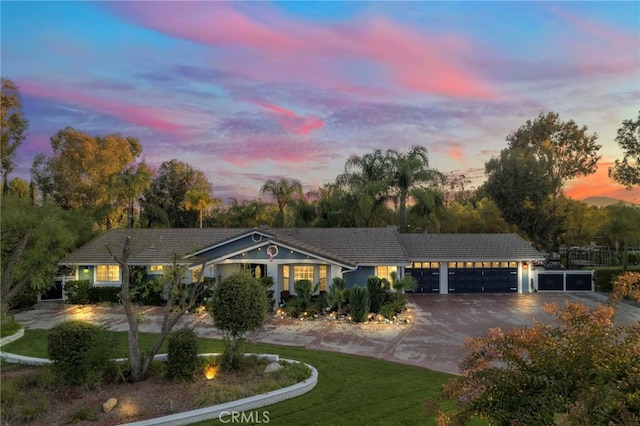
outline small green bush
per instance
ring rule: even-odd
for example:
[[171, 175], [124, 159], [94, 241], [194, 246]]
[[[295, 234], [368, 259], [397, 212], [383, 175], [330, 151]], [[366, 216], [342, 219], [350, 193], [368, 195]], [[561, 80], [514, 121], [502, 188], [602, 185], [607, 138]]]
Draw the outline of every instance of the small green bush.
[[369, 290], [364, 287], [353, 287], [351, 290], [350, 300], [349, 301], [350, 307], [350, 311], [352, 318], [354, 322], [365, 322], [368, 316], [370, 303]]
[[42, 293], [42, 291], [33, 289], [29, 287], [26, 287], [12, 298], [8, 303], [9, 309], [23, 309], [28, 308], [36, 304], [38, 300], [38, 296]]
[[388, 290], [388, 286], [384, 279], [374, 276], [372, 276], [367, 279], [367, 288], [369, 292], [370, 304], [369, 308], [369, 312], [375, 313], [379, 312], [381, 307], [385, 304], [387, 300]]
[[64, 283], [64, 289], [68, 302], [74, 304], [89, 304], [88, 290], [90, 286], [90, 280], [74, 280], [72, 281], [68, 281]]
[[167, 342], [167, 374], [168, 378], [176, 380], [192, 380], [199, 366], [198, 353], [198, 344], [197, 337], [193, 329], [187, 328], [173, 331], [169, 334]]
[[138, 303], [148, 306], [161, 306], [165, 304], [164, 295], [164, 282], [160, 279], [157, 278], [153, 279], [144, 279], [139, 282], [134, 289], [136, 299]]
[[114, 356], [114, 343], [113, 338], [109, 336], [104, 327], [80, 321], [67, 321], [54, 326], [47, 334], [47, 350], [55, 371], [63, 381], [74, 384], [94, 388], [106, 377], [117, 374], [117, 366], [113, 360]]
[[120, 299], [119, 300], [119, 295], [121, 288], [113, 286], [106, 287], [89, 287], [88, 292], [89, 304], [110, 303], [118, 303]]
[[12, 335], [22, 328], [22, 325], [16, 321], [15, 316], [10, 316], [12, 317], [7, 317], [2, 319], [0, 323], [0, 337], [3, 337]]

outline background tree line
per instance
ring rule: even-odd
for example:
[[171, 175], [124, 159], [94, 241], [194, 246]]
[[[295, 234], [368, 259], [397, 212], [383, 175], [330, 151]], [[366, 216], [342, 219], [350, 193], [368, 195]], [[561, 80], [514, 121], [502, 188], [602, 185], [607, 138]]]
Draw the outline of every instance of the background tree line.
[[[28, 121], [23, 115], [19, 88], [9, 80], [2, 78], [2, 235], [3, 294], [24, 280], [26, 271], [44, 263], [52, 266], [69, 251], [106, 229], [121, 227], [256, 227], [264, 224], [276, 227], [306, 227], [397, 226], [401, 232], [518, 232], [542, 250], [555, 250], [561, 245], [585, 245], [594, 241], [601, 245], [619, 245], [640, 246], [640, 207], [627, 205], [595, 207], [565, 197], [562, 190], [568, 180], [595, 172], [599, 158], [598, 136], [571, 120], [565, 122], [554, 112], [542, 113], [506, 137], [507, 147], [485, 164], [486, 182], [478, 188], [469, 188], [470, 181], [460, 175], [446, 175], [431, 167], [426, 148], [417, 144], [405, 152], [393, 149], [375, 151], [346, 159], [343, 171], [332, 182], [305, 193], [300, 180], [293, 178], [269, 179], [260, 188], [261, 198], [250, 200], [230, 199], [227, 205], [213, 195], [212, 185], [203, 172], [180, 160], [170, 159], [155, 169], [140, 160], [144, 148], [138, 138], [117, 134], [93, 136], [71, 127], [63, 128], [50, 138], [52, 155], [39, 154], [33, 160], [30, 182], [8, 176], [15, 170], [15, 156], [28, 128]], [[624, 120], [615, 139], [625, 154], [609, 171], [611, 178], [631, 189], [640, 186], [640, 113], [638, 120]], [[38, 232], [49, 223], [42, 218], [56, 218], [58, 232]], [[36, 249], [44, 234], [55, 240], [48, 243], [53, 249]], [[10, 260], [20, 266], [9, 267]]]

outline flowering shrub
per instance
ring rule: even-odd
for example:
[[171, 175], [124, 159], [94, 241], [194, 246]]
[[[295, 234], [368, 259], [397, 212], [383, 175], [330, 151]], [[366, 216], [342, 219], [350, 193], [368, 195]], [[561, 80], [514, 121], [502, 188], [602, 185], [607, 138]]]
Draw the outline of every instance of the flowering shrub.
[[437, 418], [440, 425], [462, 424], [474, 416], [485, 417], [491, 424], [516, 425], [535, 425], [546, 424], [567, 425], [640, 424], [640, 322], [631, 326], [615, 326], [616, 301], [623, 297], [640, 298], [640, 273], [628, 273], [620, 276], [614, 286], [614, 292], [608, 303], [592, 308], [581, 304], [569, 303], [562, 307], [555, 304], [546, 304], [544, 310], [557, 318], [557, 325], [535, 322], [531, 328], [514, 329], [505, 332], [499, 328], [490, 329], [486, 335], [466, 341], [465, 348], [468, 353], [460, 365], [462, 375], [451, 380], [443, 387], [443, 396], [458, 400], [458, 413], [439, 413]]

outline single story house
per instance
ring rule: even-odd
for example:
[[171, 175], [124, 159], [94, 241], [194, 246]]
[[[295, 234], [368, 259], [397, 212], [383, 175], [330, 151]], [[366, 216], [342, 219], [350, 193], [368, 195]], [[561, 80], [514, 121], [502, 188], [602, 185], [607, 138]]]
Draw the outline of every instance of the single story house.
[[86, 244], [59, 263], [71, 269], [70, 279], [87, 279], [95, 286], [117, 286], [121, 284], [121, 269], [107, 249], [120, 256], [127, 236], [131, 237], [130, 266], [144, 266], [148, 275], [162, 274], [165, 267], [172, 264], [174, 259], [189, 267], [190, 272], [185, 278], [188, 283], [203, 270], [204, 276], [224, 278], [240, 265], [250, 268], [256, 276], [269, 276], [273, 278], [277, 303], [283, 291], [294, 293], [294, 283], [305, 278], [319, 285], [319, 291], [327, 291], [334, 277], [343, 277], [348, 286], [365, 285], [369, 275], [389, 279], [394, 270], [400, 277], [409, 274], [416, 278], [418, 285], [417, 293], [445, 293], [506, 292], [528, 293], [534, 289], [532, 263], [544, 260], [544, 256], [517, 234], [400, 234], [395, 227], [361, 228], [261, 228], [112, 229]]

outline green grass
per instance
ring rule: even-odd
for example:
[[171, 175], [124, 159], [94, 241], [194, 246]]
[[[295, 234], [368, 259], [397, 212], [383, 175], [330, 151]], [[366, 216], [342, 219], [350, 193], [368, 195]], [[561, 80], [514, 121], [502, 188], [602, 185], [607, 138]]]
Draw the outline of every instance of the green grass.
[[[261, 415], [267, 411], [270, 425], [394, 425], [435, 425], [434, 416], [425, 414], [424, 403], [429, 398], [441, 399], [440, 392], [441, 386], [452, 376], [445, 373], [363, 357], [291, 347], [273, 345], [246, 343], [243, 349], [248, 352], [275, 353], [283, 357], [305, 362], [317, 368], [319, 375], [318, 384], [311, 392], [296, 398], [256, 410]], [[46, 346], [46, 330], [27, 330], [24, 337], [2, 348], [7, 352], [38, 357], [47, 357]], [[198, 343], [200, 352], [222, 352], [223, 341], [201, 338]], [[127, 347], [125, 332], [118, 332], [118, 356], [126, 357]], [[150, 347], [155, 338], [153, 334], [142, 333], [140, 339], [142, 349]], [[452, 401], [442, 401], [440, 407], [449, 412], [456, 406]], [[223, 424], [211, 421], [200, 424]]]

